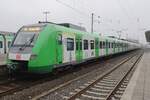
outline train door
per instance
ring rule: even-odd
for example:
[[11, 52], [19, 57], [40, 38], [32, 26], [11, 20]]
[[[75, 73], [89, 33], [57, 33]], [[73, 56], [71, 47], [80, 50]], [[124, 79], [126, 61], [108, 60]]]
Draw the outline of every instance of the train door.
[[11, 41], [7, 40], [9, 41], [6, 41], [6, 52], [8, 52], [11, 45]]
[[106, 53], [106, 43], [104, 39], [103, 41], [103, 46], [102, 53], [104, 57]]
[[106, 50], [106, 43], [103, 39], [102, 44], [101, 55], [104, 56], [106, 51], [105, 48]]
[[65, 33], [67, 34], [65, 34], [64, 32], [63, 39], [64, 42], [63, 47], [63, 63], [70, 63], [75, 61], [75, 35], [70, 33], [70, 34]]
[[57, 64], [61, 64], [62, 62], [62, 47], [63, 49], [62, 44], [62, 35], [60, 34], [58, 34], [56, 44], [57, 44], [56, 47], [56, 54]]
[[81, 37], [76, 37], [76, 61], [79, 62], [82, 60], [82, 54], [83, 56], [82, 49], [82, 41]]
[[95, 57], [95, 48], [96, 50], [95, 45], [95, 40], [94, 39], [89, 41], [90, 43], [89, 42], [90, 46], [88, 51], [90, 55], [89, 54], [89, 58]]
[[103, 54], [103, 41], [100, 41], [99, 44], [99, 49], [100, 47], [99, 52], [99, 56], [102, 56]]

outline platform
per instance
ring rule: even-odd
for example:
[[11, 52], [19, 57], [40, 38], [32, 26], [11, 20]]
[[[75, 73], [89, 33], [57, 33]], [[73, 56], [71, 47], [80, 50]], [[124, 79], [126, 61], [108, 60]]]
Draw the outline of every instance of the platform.
[[6, 63], [6, 54], [0, 54], [0, 66], [3, 65], [7, 64]]
[[136, 70], [131, 79], [125, 91], [124, 95], [123, 95], [121, 100], [150, 100], [150, 49], [146, 49], [142, 58], [138, 65]]

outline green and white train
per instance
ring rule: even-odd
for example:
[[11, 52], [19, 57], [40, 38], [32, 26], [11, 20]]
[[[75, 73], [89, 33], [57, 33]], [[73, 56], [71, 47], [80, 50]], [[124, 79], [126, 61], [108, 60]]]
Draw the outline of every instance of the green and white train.
[[12, 41], [14, 37], [14, 33], [10, 32], [6, 32], [0, 31], [0, 54], [6, 54], [8, 51]]
[[24, 71], [34, 73], [49, 73], [53, 71], [54, 69], [66, 66], [68, 66], [85, 62], [89, 60], [99, 58], [99, 57], [111, 55], [139, 48], [139, 44], [134, 42], [130, 42], [126, 40], [122, 40], [115, 38], [99, 36], [101, 35], [94, 33], [89, 33], [74, 29], [65, 27], [64, 26], [51, 23], [41, 23], [37, 24], [24, 26], [18, 31], [16, 36], [13, 41], [8, 55], [8, 68], [12, 70], [19, 71]]

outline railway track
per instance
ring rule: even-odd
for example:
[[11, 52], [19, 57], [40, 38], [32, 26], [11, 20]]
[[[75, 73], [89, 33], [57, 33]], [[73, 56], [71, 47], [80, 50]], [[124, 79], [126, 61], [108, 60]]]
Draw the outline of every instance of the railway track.
[[[82, 89], [67, 99], [70, 100], [75, 100], [73, 99], [80, 100], [92, 100], [90, 99], [95, 100], [93, 99], [98, 100], [119, 100], [121, 97], [129, 81], [127, 77], [134, 67], [140, 59], [142, 55], [140, 55], [135, 62], [133, 62], [131, 66], [128, 68], [127, 68], [121, 65], [126, 63], [126, 61], [121, 64], [117, 67], [107, 73], [103, 76], [94, 80], [95, 81], [88, 82], [90, 83], [83, 85], [86, 87]], [[132, 58], [129, 58], [129, 60], [132, 60]], [[133, 58], [134, 60], [134, 57]]]
[[134, 71], [132, 70], [135, 69], [135, 66], [139, 61], [143, 54], [142, 52], [141, 54], [135, 55], [126, 59], [111, 69], [106, 71], [106, 72], [94, 78], [83, 83], [81, 83], [83, 84], [75, 87], [77, 88], [70, 88], [76, 83], [78, 83], [82, 80], [74, 80], [77, 82], [72, 82], [64, 84], [51, 90], [33, 98], [32, 100], [43, 100], [47, 99], [54, 100], [91, 100], [114, 100], [111, 98], [119, 99], [123, 93], [129, 81], [129, 77], [131, 77]]
[[7, 95], [17, 92], [22, 90], [33, 86], [41, 83], [44, 82], [48, 81], [48, 77], [46, 76], [47, 77], [42, 76], [40, 77], [39, 75], [38, 79], [36, 75], [34, 79], [34, 76], [33, 78], [28, 76], [21, 76], [23, 77], [19, 77], [15, 79], [10, 80], [12, 79], [8, 80], [2, 80], [5, 82], [1, 82], [0, 85], [0, 98]]
[[4, 64], [5, 65], [0, 65], [0, 76], [5, 76], [6, 72], [6, 65]]
[[[46, 82], [52, 79], [44, 78], [46, 79], [40, 80], [35, 80], [31, 81], [31, 78], [29, 82], [29, 80], [24, 80], [20, 79], [22, 80], [18, 79], [20, 80], [17, 79], [12, 81], [2, 82], [0, 84], [0, 97], [4, 97], [3, 96], [11, 94], [22, 90], [33, 86], [41, 83]], [[95, 64], [94, 62], [95, 65], [99, 63], [97, 63]], [[90, 64], [91, 66], [93, 65], [91, 64]], [[59, 76], [58, 74], [57, 78]], [[87, 75], [82, 75], [85, 76]], [[110, 65], [111, 67], [111, 64]]]
[[[18, 80], [16, 79], [12, 80], [4, 80], [4, 81], [0, 83], [0, 97], [10, 94], [15, 92], [26, 88], [30, 85], [31, 85], [31, 83], [26, 81], [25, 83], [25, 81], [21, 81], [19, 78]], [[30, 83], [27, 85], [25, 84]]]

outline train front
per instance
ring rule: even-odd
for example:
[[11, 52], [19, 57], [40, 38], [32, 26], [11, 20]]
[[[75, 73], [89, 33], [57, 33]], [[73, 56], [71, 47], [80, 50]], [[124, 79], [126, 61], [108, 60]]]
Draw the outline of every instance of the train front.
[[21, 72], [19, 71], [27, 72], [28, 70], [28, 62], [33, 59], [36, 58], [37, 55], [33, 53], [33, 52], [32, 48], [33, 49], [40, 32], [42, 28], [42, 26], [37, 26], [33, 25], [35, 26], [23, 26], [18, 32], [16, 36], [13, 41], [8, 54], [8, 59], [7, 68], [12, 72], [17, 71]]

